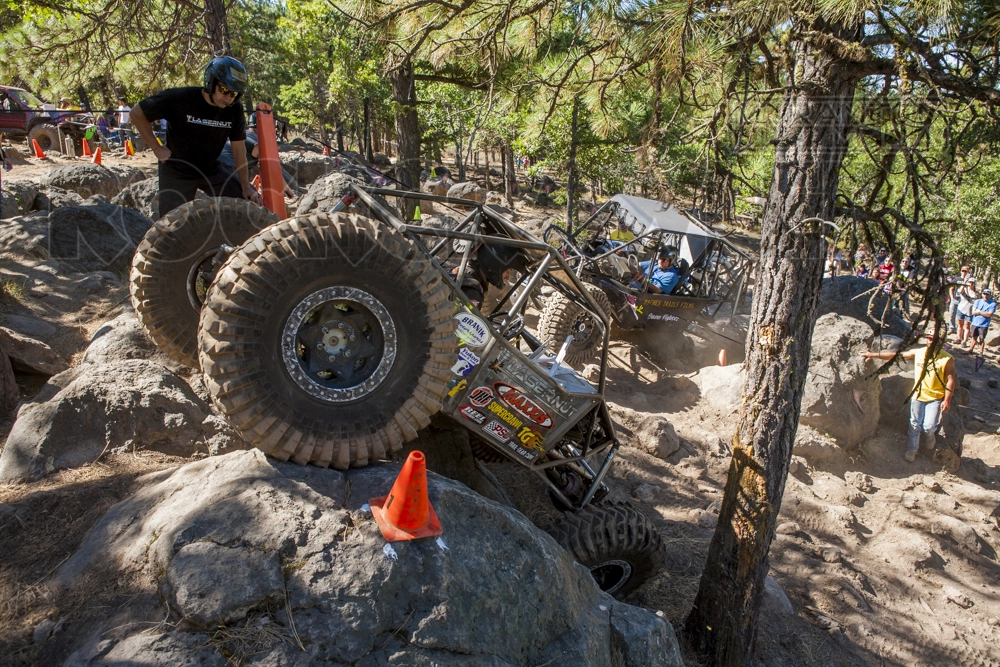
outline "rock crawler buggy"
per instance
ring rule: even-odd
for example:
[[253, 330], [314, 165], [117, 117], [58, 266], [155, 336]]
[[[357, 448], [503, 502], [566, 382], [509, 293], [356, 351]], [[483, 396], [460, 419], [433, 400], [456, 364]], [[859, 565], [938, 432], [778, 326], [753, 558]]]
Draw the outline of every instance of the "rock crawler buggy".
[[[604, 502], [606, 476], [619, 446], [604, 395], [609, 319], [559, 251], [519, 228], [488, 207], [470, 201], [408, 192], [406, 197], [473, 209], [453, 230], [403, 223], [383, 199], [401, 191], [357, 187], [345, 198], [369, 216], [337, 212], [283, 220], [251, 202], [232, 199], [197, 200], [172, 211], [154, 225], [136, 251], [131, 277], [132, 301], [144, 326], [160, 347], [179, 362], [200, 366], [213, 401], [246, 441], [279, 459], [344, 469], [388, 458], [441, 411], [470, 431], [480, 445], [529, 469], [544, 482], [554, 502], [565, 514], [548, 530], [613, 595], [623, 597], [655, 573], [662, 563], [662, 540], [648, 519], [629, 504]], [[576, 332], [557, 340], [542, 340], [525, 327], [524, 308], [532, 289], [544, 281], [598, 323], [602, 337], [600, 377], [595, 387], [562, 362]], [[478, 309], [460, 287], [483, 247], [505, 248], [521, 273], [514, 287], [487, 316]]]
[[[616, 195], [571, 233], [556, 225], [549, 225], [543, 236], [545, 241], [558, 248], [575, 274], [587, 285], [586, 289], [604, 312], [622, 329], [638, 329], [654, 326], [682, 330], [694, 323], [693, 334], [704, 335], [707, 330], [704, 325], [715, 322], [725, 304], [729, 304], [728, 325], [742, 300], [751, 266], [750, 258], [724, 238], [685, 214], [662, 202], [626, 195]], [[545, 304], [539, 326], [542, 337], [564, 338], [569, 331], [581, 331], [568, 350], [567, 361], [574, 364], [592, 359], [598, 352], [601, 332], [590, 316], [570, 300], [557, 296]], [[651, 260], [645, 273], [647, 278], [654, 268], [657, 249], [665, 246], [676, 248], [679, 256], [680, 281], [670, 294], [650, 293], [648, 283], [632, 281], [643, 260]], [[631, 240], [614, 240], [620, 223]]]

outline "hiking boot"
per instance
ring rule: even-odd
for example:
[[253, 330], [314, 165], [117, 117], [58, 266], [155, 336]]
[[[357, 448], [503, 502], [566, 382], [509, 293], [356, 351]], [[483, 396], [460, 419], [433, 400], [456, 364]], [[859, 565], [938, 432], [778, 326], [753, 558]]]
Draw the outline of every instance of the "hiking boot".
[[907, 450], [904, 454], [904, 459], [909, 462], [913, 462], [915, 460], [917, 451], [911, 450]]

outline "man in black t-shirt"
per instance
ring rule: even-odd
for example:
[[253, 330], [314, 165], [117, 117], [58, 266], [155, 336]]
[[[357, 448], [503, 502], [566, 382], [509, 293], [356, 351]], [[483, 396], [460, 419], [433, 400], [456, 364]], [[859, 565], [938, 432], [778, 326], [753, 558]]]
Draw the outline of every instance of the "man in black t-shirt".
[[[247, 72], [240, 62], [228, 56], [213, 59], [206, 68], [203, 87], [172, 88], [142, 100], [130, 112], [133, 126], [152, 149], [159, 162], [159, 211], [162, 216], [186, 202], [193, 200], [198, 188], [210, 196], [242, 197], [260, 204], [261, 198], [249, 181], [245, 140], [245, 119], [238, 101], [247, 88]], [[150, 121], [167, 119], [167, 138], [165, 146], [158, 145]], [[236, 173], [220, 164], [218, 159], [227, 140], [231, 141]]]

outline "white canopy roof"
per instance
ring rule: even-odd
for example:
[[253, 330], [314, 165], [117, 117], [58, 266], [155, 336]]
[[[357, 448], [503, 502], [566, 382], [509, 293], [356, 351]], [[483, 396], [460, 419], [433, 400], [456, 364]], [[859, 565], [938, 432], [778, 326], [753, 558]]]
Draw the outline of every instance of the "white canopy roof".
[[612, 197], [612, 201], [629, 211], [642, 228], [643, 233], [652, 228], [683, 234], [691, 234], [716, 238], [716, 235], [681, 212], [671, 205], [663, 202], [627, 195], [619, 194]]

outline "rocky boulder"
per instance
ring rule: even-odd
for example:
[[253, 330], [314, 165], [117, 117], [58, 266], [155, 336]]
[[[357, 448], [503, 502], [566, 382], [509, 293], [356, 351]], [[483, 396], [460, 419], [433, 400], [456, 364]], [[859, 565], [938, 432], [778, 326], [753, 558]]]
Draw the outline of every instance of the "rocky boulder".
[[485, 202], [485, 190], [477, 184], [473, 182], [464, 182], [453, 185], [449, 188], [447, 196], [451, 198], [456, 198], [465, 199], [481, 203]]
[[183, 380], [164, 367], [151, 361], [132, 359], [102, 365], [84, 364], [53, 377], [34, 400], [21, 406], [0, 458], [0, 481], [36, 480], [55, 470], [82, 466], [96, 461], [106, 452], [125, 452], [137, 449], [150, 449], [173, 455], [190, 456], [198, 452], [212, 454], [246, 447], [243, 442]]
[[[886, 315], [884, 328], [880, 323], [887, 304], [886, 294], [880, 289], [877, 281], [849, 275], [823, 279], [818, 314], [836, 313], [866, 323], [878, 333], [890, 334], [899, 337], [905, 336], [910, 327], [906, 321], [891, 312]], [[872, 315], [867, 314], [871, 303]]]
[[702, 398], [715, 408], [726, 414], [733, 414], [737, 412], [742, 402], [742, 393], [746, 378], [746, 374], [742, 365], [730, 365], [725, 367], [715, 366], [706, 366], [700, 369], [694, 379], [695, 383], [699, 386]]
[[338, 172], [332, 172], [321, 177], [313, 183], [300, 201], [297, 210], [297, 215], [303, 215], [313, 212], [321, 212], [330, 211], [350, 189], [351, 184], [366, 185], [366, 180]]
[[[200, 461], [154, 475], [146, 486], [111, 509], [93, 528], [75, 554], [58, 571], [53, 585], [71, 588], [92, 578], [140, 574], [147, 600], [158, 592], [163, 606], [131, 602], [109, 611], [76, 646], [66, 665], [148, 664], [225, 664], [207, 642], [221, 630], [268, 626], [270, 639], [242, 665], [349, 664], [364, 667], [387, 665], [491, 666], [540, 665], [682, 666], [672, 628], [662, 616], [616, 601], [599, 591], [588, 572], [520, 513], [481, 497], [460, 484], [429, 473], [428, 496], [445, 530], [443, 537], [386, 544], [367, 507], [368, 498], [386, 495], [400, 466], [377, 466], [344, 472], [277, 462], [252, 449]], [[173, 620], [148, 630], [163, 618], [166, 610]]]
[[158, 206], [159, 184], [158, 178], [151, 178], [132, 183], [126, 187], [111, 200], [112, 204], [132, 209], [152, 220], [158, 220], [160, 216]]
[[107, 168], [117, 175], [122, 188], [126, 187], [130, 185], [147, 179], [146, 175], [138, 168], [128, 165], [108, 165]]
[[338, 162], [335, 158], [312, 152], [306, 152], [297, 154], [282, 154], [282, 166], [300, 185], [305, 186], [312, 184], [326, 174], [337, 170]]
[[830, 438], [846, 449], [853, 448], [875, 433], [879, 419], [880, 382], [877, 377], [869, 377], [874, 369], [859, 354], [869, 346], [873, 336], [871, 328], [866, 324], [853, 318], [831, 313], [818, 318], [812, 340], [810, 365], [801, 406], [800, 424], [809, 426]]
[[44, 212], [36, 212], [30, 214], [16, 217], [5, 221], [0, 227], [0, 248], [4, 253], [8, 253], [23, 257], [29, 257], [41, 259], [49, 259], [48, 226], [48, 214]]
[[48, 216], [48, 257], [65, 262], [77, 269], [86, 272], [104, 270], [119, 272], [129, 268], [136, 247], [152, 224], [152, 220], [132, 209], [119, 206], [98, 198], [92, 198], [82, 206], [56, 208]]
[[68, 206], [82, 206], [85, 202], [84, 198], [75, 192], [69, 191], [53, 186], [49, 186], [39, 191], [36, 196], [33, 203], [33, 209], [40, 211], [51, 212], [53, 209]]
[[[105, 166], [90, 163], [63, 166], [52, 169], [42, 176], [40, 181], [42, 186], [53, 186], [75, 192], [84, 198], [88, 198], [96, 194], [102, 195], [110, 199], [116, 195], [136, 178], [137, 170], [119, 173]], [[141, 171], [138, 175], [141, 181]]]
[[33, 210], [34, 201], [39, 189], [38, 185], [35, 181], [26, 179], [3, 180], [2, 187], [2, 203], [0, 203], [0, 218], [6, 219], [29, 213]]

